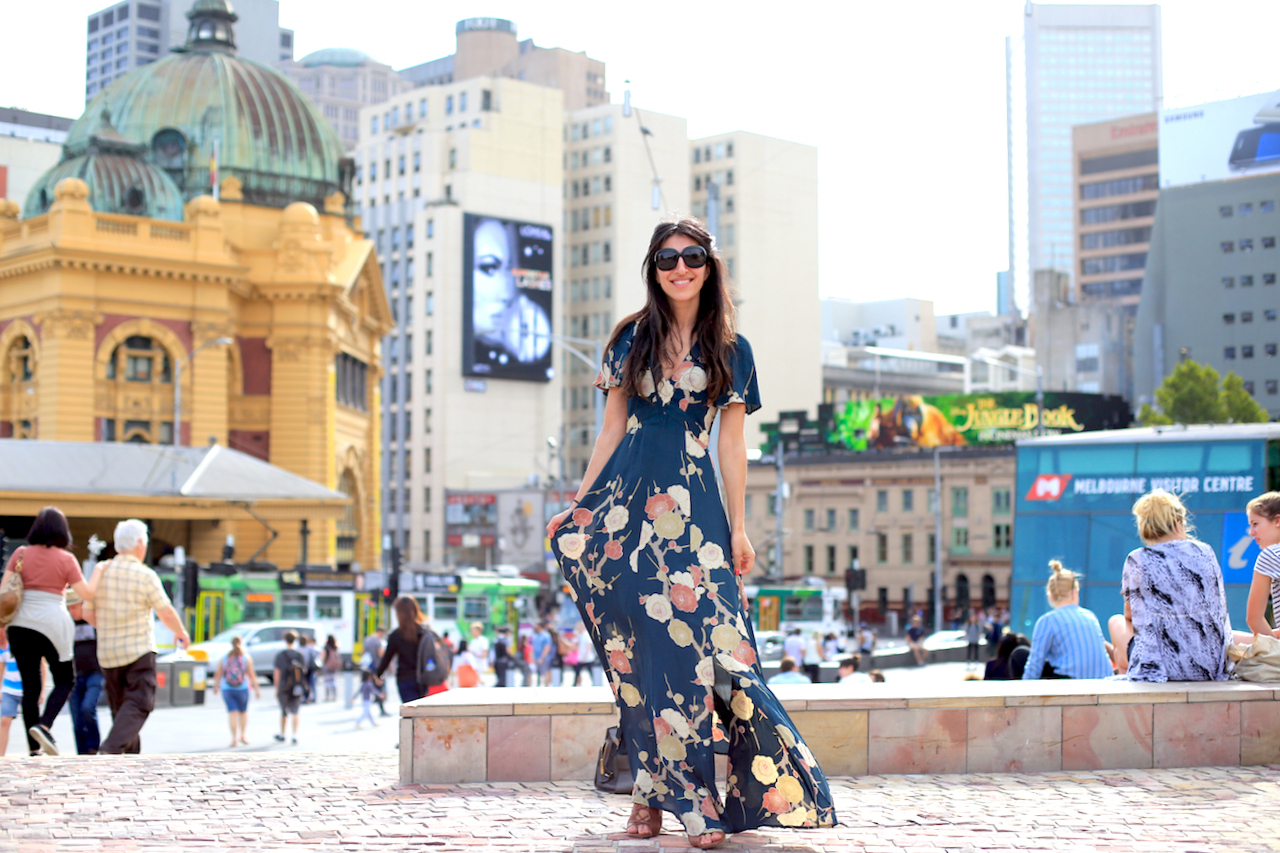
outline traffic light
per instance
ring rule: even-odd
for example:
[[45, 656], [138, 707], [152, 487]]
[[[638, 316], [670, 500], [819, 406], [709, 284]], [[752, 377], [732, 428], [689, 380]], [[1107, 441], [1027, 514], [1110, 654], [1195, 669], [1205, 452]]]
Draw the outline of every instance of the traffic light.
[[389, 602], [393, 602], [399, 596], [401, 555], [399, 546], [392, 546], [390, 554], [390, 570], [388, 578], [388, 585], [384, 591], [385, 596]]
[[845, 584], [846, 588], [849, 592], [862, 591], [866, 589], [866, 570], [852, 567], [845, 570]]
[[193, 608], [197, 606], [200, 594], [198, 564], [193, 561], [187, 561], [182, 565], [183, 593], [183, 607], [188, 608]]

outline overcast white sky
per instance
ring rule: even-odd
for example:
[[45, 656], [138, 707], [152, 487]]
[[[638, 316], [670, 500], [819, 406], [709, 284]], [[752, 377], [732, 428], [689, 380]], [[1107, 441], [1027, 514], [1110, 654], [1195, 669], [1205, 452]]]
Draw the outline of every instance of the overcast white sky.
[[[634, 4], [517, 0], [436, 4], [417, 0], [281, 0], [281, 24], [296, 30], [295, 56], [332, 45], [359, 48], [397, 69], [452, 53], [456, 20], [476, 16], [506, 17], [538, 45], [584, 51], [607, 63], [608, 87], [617, 102], [628, 78], [638, 107], [686, 117], [693, 137], [741, 129], [818, 146], [820, 176], [820, 284], [822, 295], [864, 299], [910, 296], [935, 300], [938, 313], [994, 308], [996, 271], [1007, 267], [1004, 36], [1021, 32], [1023, 4], [1017, 0], [916, 0], [912, 2], [795, 3], [767, 8], [720, 1], [645, 8]], [[1274, 37], [1280, 30], [1280, 3], [1255, 0], [1171, 0], [1162, 4], [1166, 106], [1178, 106], [1280, 88]], [[0, 57], [0, 104], [72, 117], [83, 112], [84, 16], [108, 5], [107, 0], [45, 0], [0, 5], [6, 38]]]

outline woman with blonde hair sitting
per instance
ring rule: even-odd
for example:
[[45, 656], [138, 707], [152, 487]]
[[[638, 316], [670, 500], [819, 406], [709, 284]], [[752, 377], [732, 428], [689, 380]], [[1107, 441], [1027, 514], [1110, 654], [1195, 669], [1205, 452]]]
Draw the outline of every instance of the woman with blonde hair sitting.
[[1050, 560], [1051, 574], [1047, 587], [1047, 597], [1053, 609], [1039, 618], [1034, 627], [1031, 646], [1022, 676], [1024, 680], [1047, 678], [1066, 678], [1071, 679], [1104, 678], [1113, 674], [1100, 624], [1093, 613], [1079, 605], [1079, 575], [1063, 567], [1059, 560]]
[[1225, 652], [1233, 637], [1226, 602], [1222, 570], [1211, 547], [1192, 537], [1186, 508], [1177, 496], [1158, 488], [1138, 499], [1132, 509], [1143, 546], [1131, 552], [1125, 560], [1122, 582], [1125, 612], [1111, 617], [1109, 624], [1117, 673], [1127, 673], [1129, 680], [1150, 682], [1227, 680]]

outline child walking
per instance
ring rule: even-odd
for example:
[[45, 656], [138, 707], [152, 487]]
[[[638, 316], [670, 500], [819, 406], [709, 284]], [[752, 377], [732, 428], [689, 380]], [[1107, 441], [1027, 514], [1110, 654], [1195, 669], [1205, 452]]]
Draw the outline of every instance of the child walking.
[[372, 707], [378, 696], [377, 688], [374, 682], [374, 674], [368, 669], [362, 671], [362, 678], [359, 693], [362, 705], [362, 712], [355, 725], [355, 729], [360, 729], [366, 718], [372, 727], [376, 727], [377, 723], [372, 712]]

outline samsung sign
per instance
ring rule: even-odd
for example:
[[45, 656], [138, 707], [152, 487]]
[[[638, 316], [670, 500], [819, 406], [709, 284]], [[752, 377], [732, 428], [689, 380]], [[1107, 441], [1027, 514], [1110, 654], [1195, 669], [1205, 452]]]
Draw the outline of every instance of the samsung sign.
[[1280, 171], [1280, 92], [1272, 92], [1189, 107], [1160, 111], [1159, 140], [1160, 187], [1172, 187], [1262, 173]]

